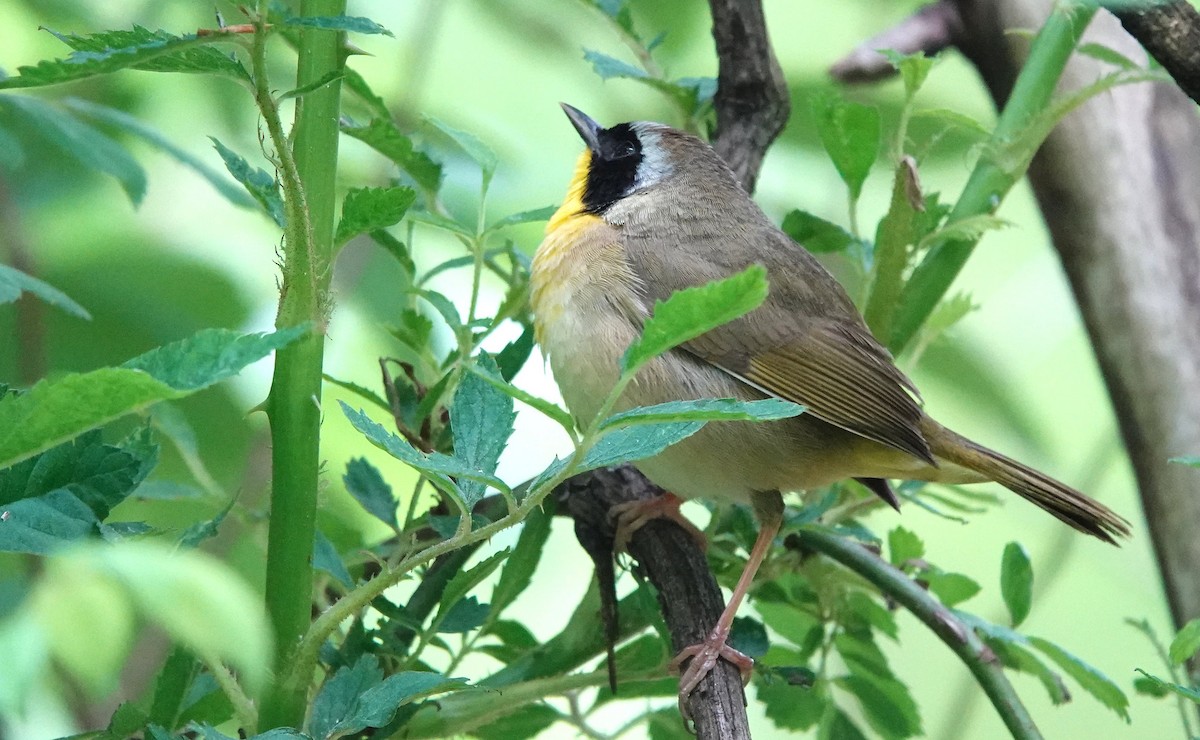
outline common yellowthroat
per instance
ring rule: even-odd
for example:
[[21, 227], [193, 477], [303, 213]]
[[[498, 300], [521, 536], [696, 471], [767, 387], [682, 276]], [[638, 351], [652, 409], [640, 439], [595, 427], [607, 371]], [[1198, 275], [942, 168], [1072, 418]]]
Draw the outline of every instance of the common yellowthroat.
[[814, 488], [857, 477], [894, 507], [899, 506], [885, 479], [907, 479], [948, 483], [997, 482], [1076, 529], [1108, 542], [1130, 533], [1126, 520], [1071, 487], [946, 429], [923, 411], [916, 388], [871, 333], [844, 289], [814, 257], [771, 223], [712, 149], [700, 139], [659, 123], [635, 122], [604, 128], [574, 107], [562, 105], [585, 145], [563, 204], [550, 219], [532, 268], [532, 300], [537, 334], [570, 411], [580, 420], [591, 420], [616, 381], [621, 354], [636, 339], [654, 304], [677, 290], [727, 277], [757, 263], [767, 269], [769, 293], [762, 306], [669, 352], [645, 367], [623, 393], [620, 409], [697, 398], [783, 398], [806, 406], [804, 414], [777, 422], [714, 422], [658, 455], [635, 464], [651, 481], [683, 498], [701, 497], [751, 505], [761, 529], [728, 606], [705, 643], [686, 649], [676, 661], [694, 658], [681, 678], [681, 703], [721, 656], [748, 669], [748, 659], [725, 645], [733, 617], [782, 522], [782, 492]]

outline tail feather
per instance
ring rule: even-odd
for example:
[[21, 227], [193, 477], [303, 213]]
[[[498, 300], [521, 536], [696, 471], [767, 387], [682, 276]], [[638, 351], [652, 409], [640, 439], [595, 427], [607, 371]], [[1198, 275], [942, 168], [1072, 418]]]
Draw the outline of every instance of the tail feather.
[[1088, 496], [1028, 466], [973, 442], [939, 425], [927, 431], [926, 436], [936, 457], [973, 471], [1001, 485], [1033, 503], [1077, 530], [1094, 536], [1106, 542], [1116, 544], [1115, 537], [1127, 537], [1131, 534], [1128, 521]]

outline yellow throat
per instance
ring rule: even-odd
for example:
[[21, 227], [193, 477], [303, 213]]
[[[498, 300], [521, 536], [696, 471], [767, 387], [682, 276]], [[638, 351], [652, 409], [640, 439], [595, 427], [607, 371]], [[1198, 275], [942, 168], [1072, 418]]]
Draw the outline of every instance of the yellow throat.
[[584, 211], [583, 197], [591, 160], [591, 151], [585, 150], [579, 158], [564, 201], [547, 222], [544, 239], [533, 258], [531, 277], [531, 304], [535, 318], [535, 331], [538, 341], [543, 341], [546, 324], [555, 320], [562, 313], [563, 291], [568, 291], [572, 273], [571, 246], [581, 231], [595, 224], [600, 218]]

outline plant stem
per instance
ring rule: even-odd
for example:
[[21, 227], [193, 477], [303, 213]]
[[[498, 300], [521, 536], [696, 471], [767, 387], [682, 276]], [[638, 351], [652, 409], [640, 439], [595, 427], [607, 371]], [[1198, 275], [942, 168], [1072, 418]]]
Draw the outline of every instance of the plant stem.
[[967, 666], [991, 701], [1013, 737], [1022, 740], [1041, 739], [1039, 731], [1006, 677], [1000, 664], [970, 627], [962, 622], [949, 610], [903, 573], [857, 543], [835, 535], [823, 528], [808, 525], [796, 532], [802, 544], [835, 560], [872, 583], [884, 593], [908, 609], [950, 647]]
[[[1035, 39], [983, 156], [976, 166], [948, 219], [952, 223], [971, 217], [995, 212], [1004, 196], [1023, 175], [1028, 162], [1041, 139], [1026, 142], [1029, 152], [1011, 152], [1011, 144], [1020, 138], [1021, 130], [1050, 104], [1053, 93], [1067, 61], [1096, 11], [1095, 5], [1066, 0], [1060, 0]], [[976, 238], [946, 242], [934, 247], [916, 269], [904, 289], [891, 336], [885, 338], [893, 353], [898, 354], [914, 337], [963, 267], [978, 242]]]
[[[298, 640], [309, 627], [313, 576], [312, 561], [318, 488], [321, 381], [325, 327], [330, 309], [329, 286], [333, 240], [340, 84], [337, 79], [297, 100], [292, 149], [285, 135], [266, 74], [264, 11], [260, 1], [253, 57], [256, 97], [280, 166], [286, 218], [280, 302], [276, 324], [278, 329], [312, 321], [315, 332], [278, 352], [271, 390], [266, 406], [271, 425], [273, 478], [266, 581], [266, 603], [276, 639], [275, 672], [279, 676], [290, 663]], [[344, 41], [341, 33], [307, 27], [301, 31], [298, 52], [297, 88], [329, 76], [342, 66]], [[261, 716], [262, 728], [301, 727], [305, 718], [307, 681], [288, 685], [277, 682], [268, 688]], [[302, 17], [342, 15], [345, 0], [302, 0], [299, 12]]]

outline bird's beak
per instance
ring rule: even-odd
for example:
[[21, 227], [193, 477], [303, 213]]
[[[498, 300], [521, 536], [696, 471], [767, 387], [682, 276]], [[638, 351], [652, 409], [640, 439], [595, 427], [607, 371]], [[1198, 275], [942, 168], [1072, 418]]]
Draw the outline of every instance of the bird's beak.
[[600, 125], [581, 111], [565, 103], [560, 103], [567, 116], [589, 149], [594, 153], [599, 153], [600, 147], [598, 136], [602, 129]]

